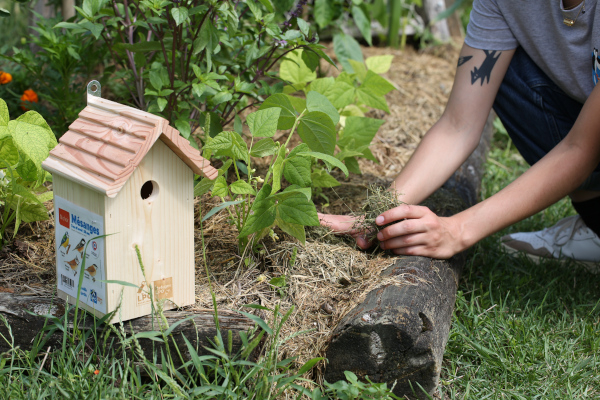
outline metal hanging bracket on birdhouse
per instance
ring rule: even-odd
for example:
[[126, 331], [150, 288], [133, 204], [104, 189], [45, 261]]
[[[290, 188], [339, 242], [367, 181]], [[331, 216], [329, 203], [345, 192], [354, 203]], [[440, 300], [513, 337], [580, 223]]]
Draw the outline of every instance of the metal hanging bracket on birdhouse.
[[96, 80], [93, 80], [88, 83], [87, 88], [87, 96], [101, 97], [101, 87], [100, 83]]

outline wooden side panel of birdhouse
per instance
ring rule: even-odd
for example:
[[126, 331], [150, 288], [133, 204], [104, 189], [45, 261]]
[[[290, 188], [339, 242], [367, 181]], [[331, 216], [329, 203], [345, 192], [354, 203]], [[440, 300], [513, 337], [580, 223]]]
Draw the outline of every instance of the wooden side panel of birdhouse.
[[[100, 216], [104, 216], [105, 204], [105, 195], [57, 174], [53, 174], [53, 190], [55, 198], [59, 197], [73, 204]], [[57, 296], [64, 300], [68, 299], [71, 304], [75, 304], [76, 298], [70, 296], [59, 288], [57, 291]], [[94, 314], [100, 318], [103, 314], [81, 301], [78, 306]], [[74, 253], [77, 245], [75, 238], [71, 238], [72, 243], [69, 249], [73, 248]], [[54, 211], [55, 215], [59, 215], [55, 200]], [[73, 279], [77, 284], [79, 275], [73, 275]], [[105, 293], [99, 293], [100, 296], [105, 297]], [[102, 256], [105, 256], [105, 247]], [[57, 265], [58, 263], [58, 254], [57, 256]], [[59, 271], [61, 266], [59, 265]]]
[[[194, 248], [193, 173], [187, 165], [161, 141], [157, 141], [133, 173], [126, 184], [116, 197], [107, 199], [105, 212], [106, 232], [116, 234], [106, 238], [107, 253], [106, 260], [108, 266], [107, 279], [133, 283], [137, 288], [109, 284], [108, 302], [110, 310], [118, 305], [121, 288], [123, 292], [120, 314], [113, 322], [121, 318], [125, 320], [149, 314], [151, 310], [150, 285], [154, 301], [162, 301], [164, 309], [193, 304], [195, 300], [194, 287]], [[144, 268], [143, 273], [135, 249], [137, 244]]]

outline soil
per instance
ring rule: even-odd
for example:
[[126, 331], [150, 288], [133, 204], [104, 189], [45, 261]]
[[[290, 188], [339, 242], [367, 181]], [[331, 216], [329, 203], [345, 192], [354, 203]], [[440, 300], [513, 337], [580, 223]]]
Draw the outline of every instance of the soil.
[[[395, 259], [381, 252], [367, 253], [314, 232], [318, 240], [308, 240], [305, 246], [279, 232], [279, 238], [266, 238], [258, 255], [237, 255], [237, 232], [227, 221], [226, 212], [220, 212], [201, 225], [200, 218], [220, 202], [206, 195], [196, 200], [196, 304], [189, 309], [212, 307], [208, 271], [219, 308], [239, 310], [246, 304], [259, 304], [272, 308], [278, 303], [284, 311], [294, 306], [294, 311], [282, 331], [283, 337], [305, 330], [311, 330], [290, 340], [279, 351], [284, 358], [298, 356], [298, 364], [324, 354], [331, 332], [343, 315], [371, 290], [386, 283], [379, 278], [379, 272], [393, 263]], [[424, 52], [395, 50], [384, 48], [363, 48], [365, 57], [390, 54], [395, 56], [392, 68], [385, 76], [397, 88], [387, 96], [391, 114], [373, 110], [369, 116], [386, 120], [370, 147], [379, 163], [361, 159], [359, 164], [363, 174], [348, 177], [334, 173], [343, 186], [323, 191], [329, 201], [315, 200], [320, 211], [339, 214], [358, 210], [366, 199], [368, 185], [374, 184], [387, 186], [403, 167], [428, 129], [441, 115], [451, 90], [458, 49], [448, 45]], [[0, 252], [0, 291], [32, 295], [53, 295], [56, 287], [53, 219], [21, 226], [15, 240]], [[262, 311], [253, 310], [267, 320], [273, 316]], [[320, 379], [321, 365], [311, 378]], [[203, 260], [203, 243], [206, 249], [206, 265]], [[283, 276], [277, 283], [271, 279]]]

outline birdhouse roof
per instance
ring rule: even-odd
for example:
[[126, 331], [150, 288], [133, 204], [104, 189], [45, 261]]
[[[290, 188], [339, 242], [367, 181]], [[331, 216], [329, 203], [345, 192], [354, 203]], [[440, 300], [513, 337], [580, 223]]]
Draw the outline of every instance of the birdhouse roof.
[[88, 104], [79, 115], [78, 119], [71, 124], [68, 131], [60, 138], [59, 143], [50, 153], [49, 157], [42, 164], [46, 170], [62, 175], [81, 184], [106, 194], [109, 197], [115, 197], [147, 153], [159, 138], [186, 164], [197, 174], [212, 179], [216, 179], [218, 171], [191, 146], [188, 140], [180, 136], [178, 131], [170, 126], [167, 119], [95, 96], [88, 96]]

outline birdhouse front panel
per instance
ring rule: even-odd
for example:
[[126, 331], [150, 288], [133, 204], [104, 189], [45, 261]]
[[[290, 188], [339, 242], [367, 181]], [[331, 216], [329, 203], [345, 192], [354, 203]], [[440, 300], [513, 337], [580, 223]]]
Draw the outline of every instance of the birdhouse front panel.
[[[114, 309], [119, 305], [122, 290], [121, 317], [124, 320], [151, 313], [151, 296], [166, 309], [194, 303], [194, 248], [193, 173], [187, 165], [161, 141], [157, 141], [138, 166], [117, 196], [106, 200], [105, 221], [105, 231], [111, 235], [106, 237], [107, 265], [117, 267], [108, 269], [107, 279], [133, 283], [138, 289], [112, 283], [108, 288], [109, 308]], [[142, 271], [135, 248], [139, 249], [144, 270]]]

